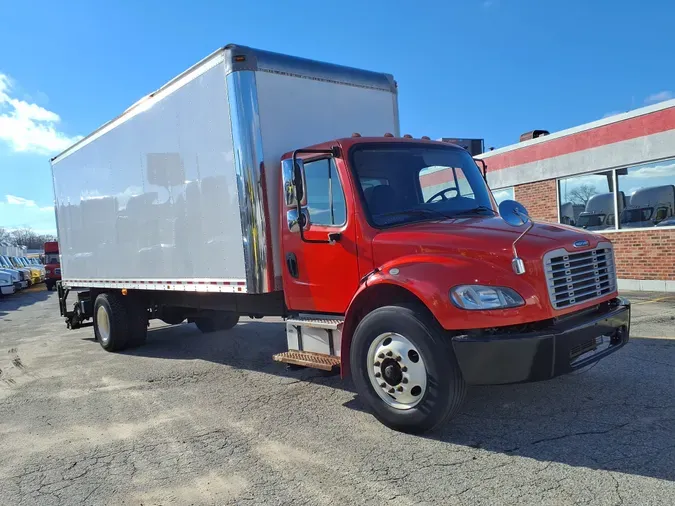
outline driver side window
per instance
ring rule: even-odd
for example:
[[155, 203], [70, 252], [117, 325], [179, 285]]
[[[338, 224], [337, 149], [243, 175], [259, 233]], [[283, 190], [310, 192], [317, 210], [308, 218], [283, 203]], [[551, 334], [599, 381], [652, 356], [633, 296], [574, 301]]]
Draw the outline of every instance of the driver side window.
[[343, 225], [346, 221], [346, 209], [345, 198], [336, 167], [332, 159], [322, 159], [304, 163], [307, 189], [307, 205], [310, 217], [310, 222], [317, 225], [338, 226]]

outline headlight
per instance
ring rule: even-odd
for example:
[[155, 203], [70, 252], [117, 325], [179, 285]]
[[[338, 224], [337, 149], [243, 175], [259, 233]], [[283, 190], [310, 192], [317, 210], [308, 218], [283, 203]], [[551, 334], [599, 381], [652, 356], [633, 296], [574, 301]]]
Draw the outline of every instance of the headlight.
[[516, 292], [510, 288], [485, 286], [481, 285], [461, 285], [453, 288], [450, 292], [450, 298], [454, 304], [460, 308], [468, 310], [478, 310], [499, 309], [517, 307], [525, 304], [523, 298]]

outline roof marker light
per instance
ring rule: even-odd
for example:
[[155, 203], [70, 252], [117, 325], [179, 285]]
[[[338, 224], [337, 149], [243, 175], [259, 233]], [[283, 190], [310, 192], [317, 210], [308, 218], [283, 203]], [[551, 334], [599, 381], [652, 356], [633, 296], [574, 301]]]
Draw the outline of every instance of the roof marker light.
[[403, 137], [407, 139], [411, 139], [413, 138], [412, 135], [408, 134], [404, 134]]
[[352, 138], [356, 138], [361, 137], [361, 134], [357, 132], [353, 132], [351, 136]]
[[424, 140], [430, 140], [430, 137], [428, 136], [422, 136], [421, 139]]
[[384, 137], [388, 137], [390, 138], [395, 136], [391, 133], [388, 132], [384, 134]]

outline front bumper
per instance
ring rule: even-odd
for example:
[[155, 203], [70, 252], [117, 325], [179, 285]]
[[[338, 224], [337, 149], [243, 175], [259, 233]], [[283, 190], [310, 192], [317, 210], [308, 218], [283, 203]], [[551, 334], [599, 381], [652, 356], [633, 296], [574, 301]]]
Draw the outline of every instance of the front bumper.
[[15, 293], [15, 288], [14, 284], [10, 284], [6, 285], [0, 285], [0, 293], [3, 295], [10, 295]]
[[585, 367], [616, 351], [628, 342], [630, 327], [630, 304], [626, 299], [616, 298], [591, 312], [582, 311], [579, 315], [573, 315], [553, 324], [544, 330], [517, 334], [507, 333], [484, 336], [463, 335], [452, 337], [452, 343], [457, 359], [465, 380], [468, 384], [479, 385], [516, 383], [546, 380]]

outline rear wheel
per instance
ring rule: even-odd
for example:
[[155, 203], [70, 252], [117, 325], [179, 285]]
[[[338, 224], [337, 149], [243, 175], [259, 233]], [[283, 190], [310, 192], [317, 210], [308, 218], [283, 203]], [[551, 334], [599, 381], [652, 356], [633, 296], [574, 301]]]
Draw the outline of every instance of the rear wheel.
[[377, 419], [392, 429], [412, 433], [420, 433], [435, 429], [458, 412], [465, 396], [466, 387], [449, 340], [435, 320], [422, 305], [402, 305], [382, 307], [368, 314], [358, 325], [352, 343], [350, 357], [353, 380], [358, 392], [370, 407]]
[[94, 303], [93, 318], [95, 336], [101, 346], [107, 351], [119, 351], [132, 346], [138, 346], [145, 341], [147, 334], [147, 315], [143, 307], [134, 300], [115, 293], [103, 293], [98, 295]]
[[239, 322], [239, 314], [232, 312], [220, 312], [213, 315], [205, 316], [194, 318], [194, 322], [198, 329], [203, 333], [209, 333], [221, 330], [228, 330], [234, 327]]

